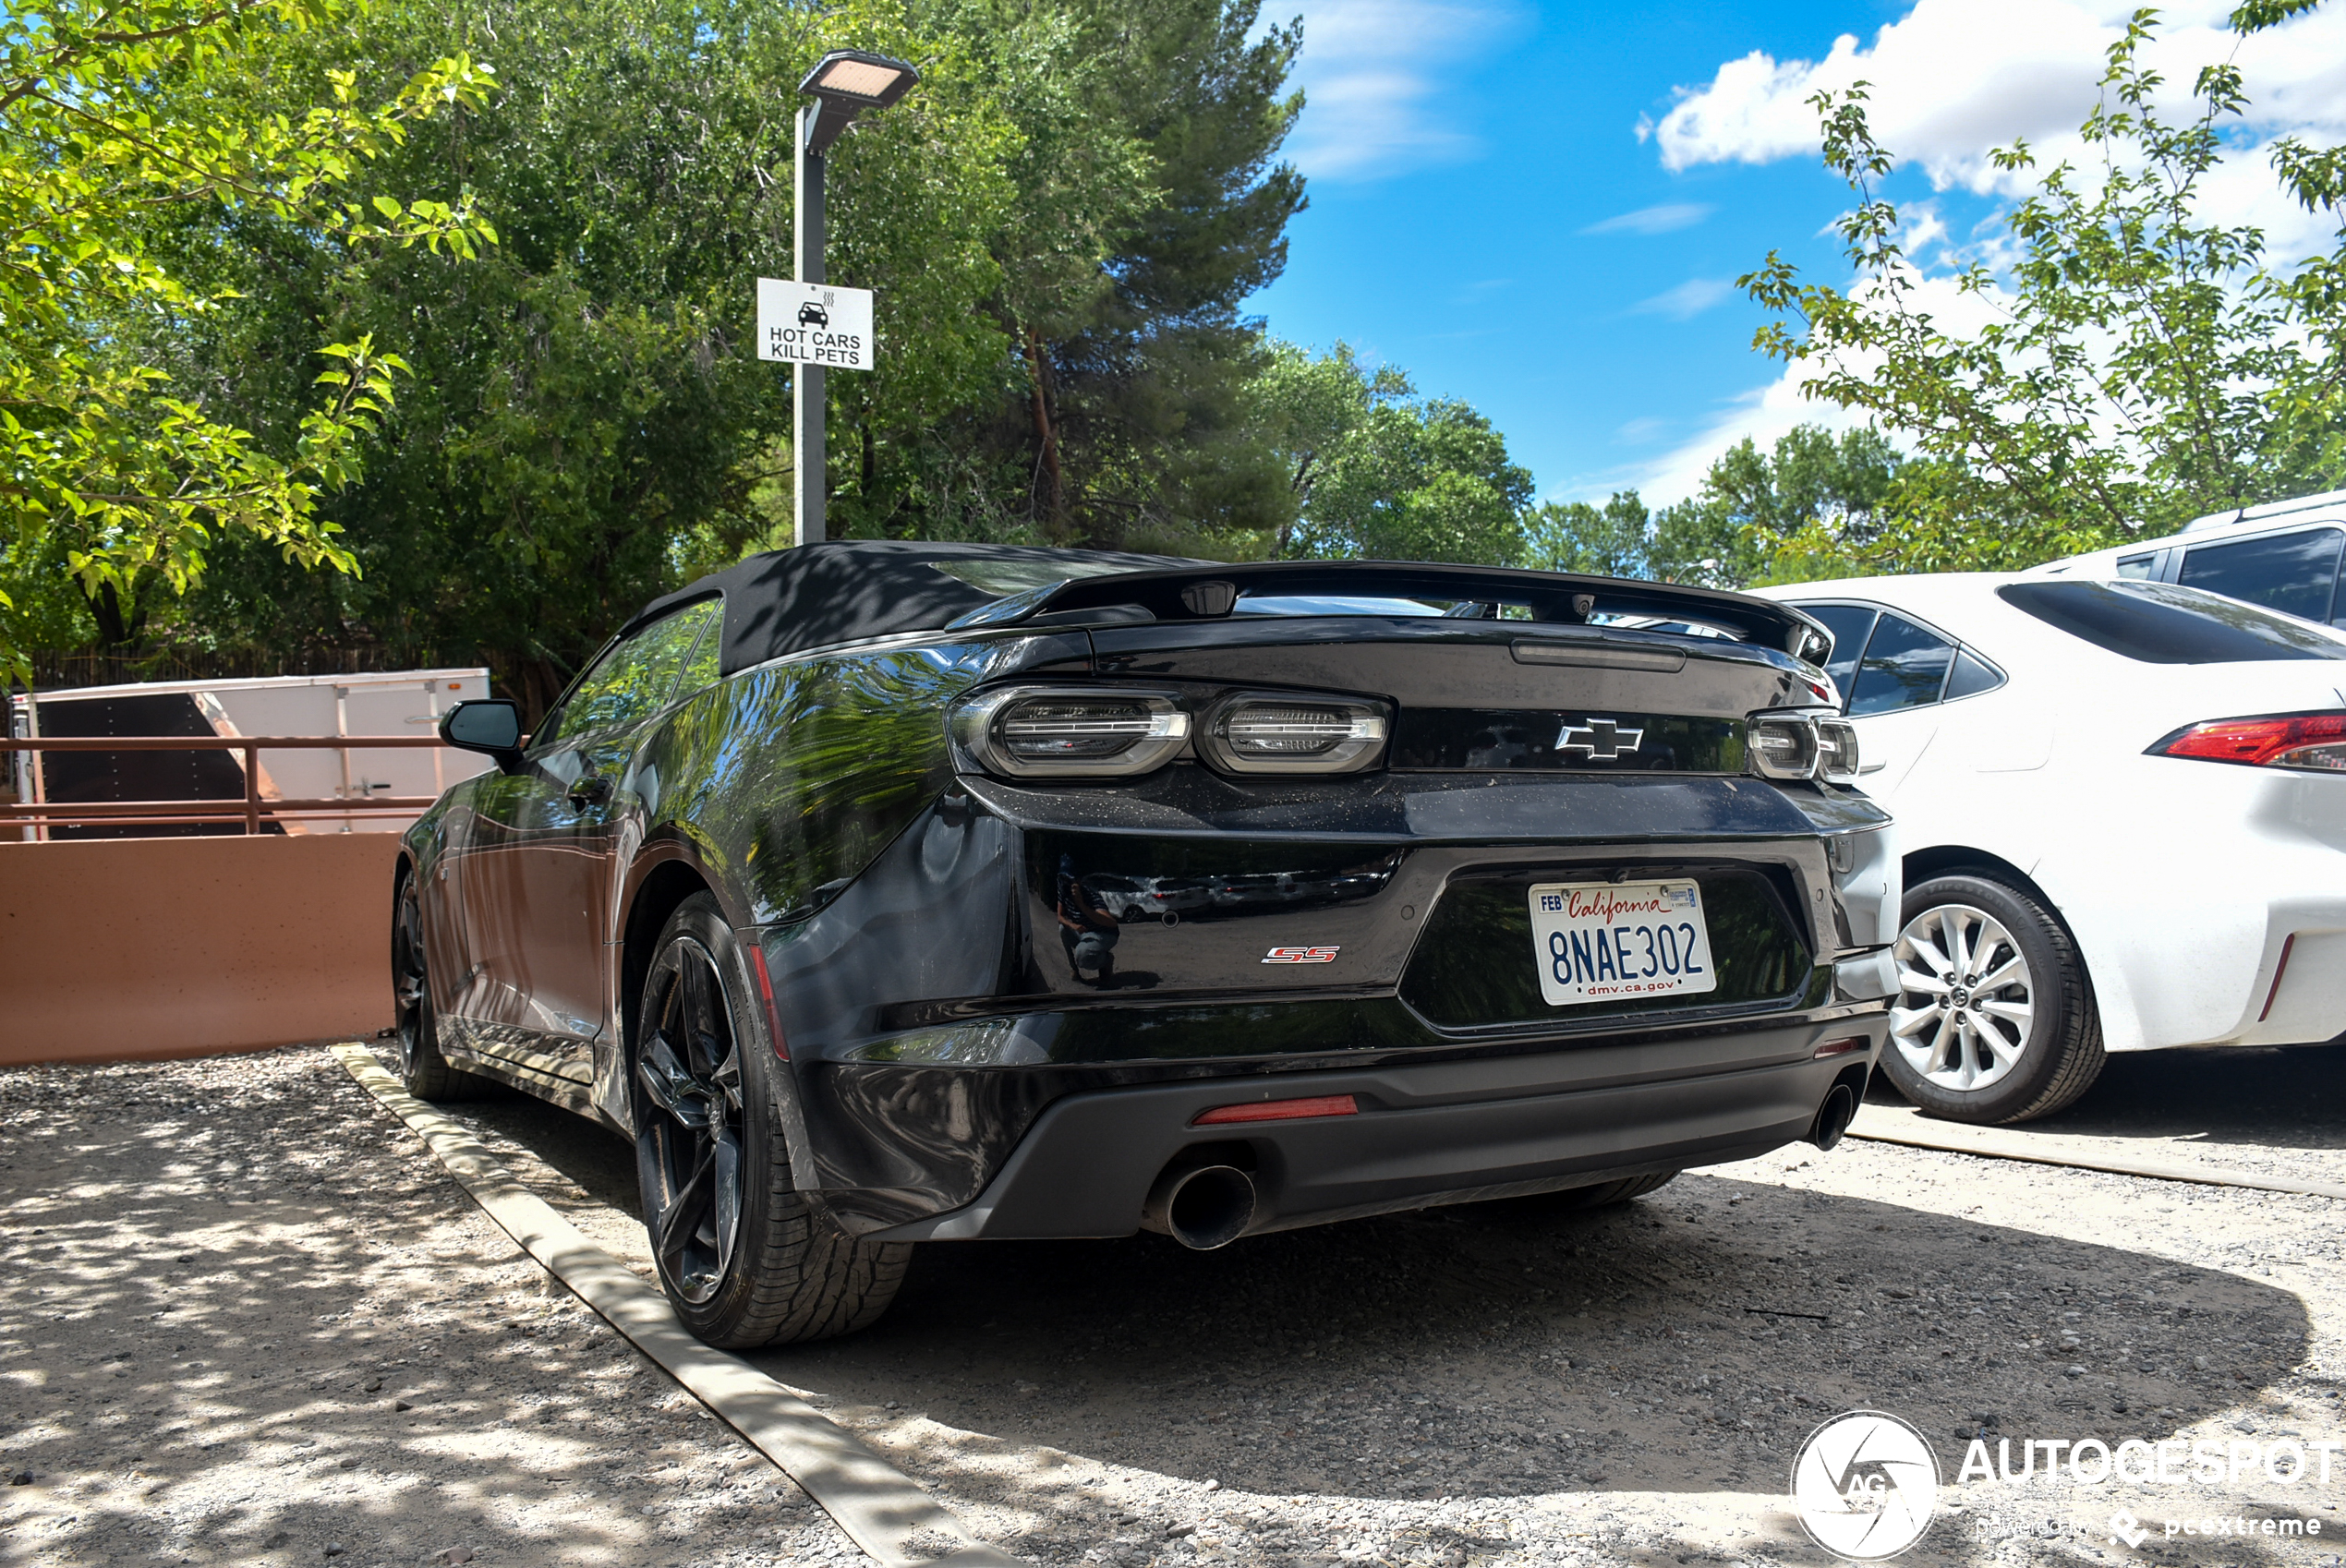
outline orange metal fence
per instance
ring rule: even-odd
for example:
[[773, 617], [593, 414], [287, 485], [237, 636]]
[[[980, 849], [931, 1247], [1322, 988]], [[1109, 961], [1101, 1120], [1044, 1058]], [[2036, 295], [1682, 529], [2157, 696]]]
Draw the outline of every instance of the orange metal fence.
[[41, 753], [193, 750], [230, 750], [243, 753], [244, 799], [51, 803], [43, 799], [42, 771], [37, 764], [30, 770], [35, 798], [31, 802], [0, 804], [0, 824], [29, 823], [42, 828], [54, 826], [107, 826], [204, 823], [242, 818], [245, 835], [261, 834], [265, 822], [379, 814], [417, 814], [433, 804], [433, 797], [355, 796], [323, 800], [272, 800], [260, 794], [258, 753], [270, 750], [406, 749], [444, 746], [437, 737], [396, 736], [236, 737], [0, 738], [0, 751]]

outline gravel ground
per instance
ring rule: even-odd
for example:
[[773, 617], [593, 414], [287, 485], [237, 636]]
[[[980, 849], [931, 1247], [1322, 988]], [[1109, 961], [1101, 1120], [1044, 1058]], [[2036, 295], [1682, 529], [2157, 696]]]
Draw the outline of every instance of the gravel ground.
[[200, 1061], [0, 1072], [0, 1462], [18, 1483], [0, 1494], [0, 1557], [30, 1563], [437, 1563], [868, 1562], [800, 1491], [525, 1258], [322, 1049]]
[[[895, 1310], [863, 1336], [755, 1358], [934, 1489], [983, 1536], [1041, 1565], [1820, 1563], [1783, 1499], [1793, 1454], [1819, 1420], [1860, 1405], [1905, 1416], [1931, 1437], [1951, 1484], [1969, 1439], [2346, 1440], [2346, 1315], [2335, 1201], [2146, 1180], [1855, 1141], [1696, 1173], [1628, 1207], [1569, 1218], [1528, 1202], [1444, 1210], [1251, 1239], [1217, 1254], [1189, 1254], [1165, 1239], [923, 1248]], [[36, 1474], [6, 1504], [6, 1551], [22, 1561], [254, 1561], [420, 1563], [458, 1544], [485, 1562], [861, 1561], [793, 1488], [526, 1262], [320, 1050], [220, 1061], [0, 1073], [0, 1157], [9, 1167], [0, 1307], [0, 1461]], [[2346, 1461], [2329, 1487], [1964, 1483], [1908, 1563], [2339, 1562]], [[2127, 1057], [2050, 1133], [2121, 1152], [2338, 1179], [2346, 1050]], [[452, 1108], [582, 1229], [642, 1266], [625, 1145], [566, 1114], [515, 1096]], [[2164, 1540], [2159, 1521], [2213, 1514], [2318, 1520], [2321, 1539]], [[2138, 1550], [2111, 1538], [2121, 1506], [2154, 1530]]]

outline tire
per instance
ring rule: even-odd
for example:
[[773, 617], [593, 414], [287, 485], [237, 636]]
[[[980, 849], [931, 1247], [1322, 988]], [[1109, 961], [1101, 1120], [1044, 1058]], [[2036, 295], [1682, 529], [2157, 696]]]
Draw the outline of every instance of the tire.
[[450, 1065], [438, 1047], [436, 1015], [428, 981], [427, 954], [417, 887], [413, 871], [403, 863], [395, 890], [392, 954], [399, 1076], [406, 1092], [421, 1101], [441, 1103], [478, 1097], [493, 1087], [489, 1080]]
[[1481, 1206], [1518, 1221], [1535, 1221], [1584, 1212], [1625, 1202], [1660, 1188], [1683, 1173], [1664, 1171], [1542, 1193], [1485, 1200]]
[[1554, 1212], [1578, 1212], [1622, 1203], [1651, 1192], [1675, 1180], [1681, 1172], [1664, 1171], [1563, 1190], [1533, 1200]]
[[631, 1062], [630, 1085], [643, 1208], [662, 1288], [687, 1329], [707, 1344], [729, 1350], [828, 1338], [863, 1329], [884, 1313], [901, 1282], [913, 1248], [909, 1243], [870, 1243], [848, 1235], [795, 1188], [779, 1110], [779, 1095], [788, 1091], [786, 1069], [760, 1046], [734, 938], [713, 897], [703, 892], [682, 903], [662, 930], [646, 977]]
[[2105, 1062], [2098, 1015], [2084, 964], [2065, 926], [2032, 895], [1989, 876], [1965, 874], [1935, 877], [1906, 891], [1895, 956], [1900, 983], [1881, 1068], [1899, 1092], [1931, 1116], [1982, 1125], [2013, 1124], [2051, 1114], [2072, 1104], [2094, 1083]]

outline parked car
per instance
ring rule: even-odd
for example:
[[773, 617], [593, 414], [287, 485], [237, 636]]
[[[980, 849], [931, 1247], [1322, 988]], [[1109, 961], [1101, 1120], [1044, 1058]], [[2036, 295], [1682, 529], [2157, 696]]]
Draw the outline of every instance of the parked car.
[[2136, 541], [2032, 568], [2028, 575], [2080, 579], [2110, 578], [2175, 583], [2215, 592], [2325, 624], [2346, 627], [2346, 586], [2340, 584], [2341, 553], [2346, 553], [2346, 490], [2201, 517], [2172, 537]]
[[1884, 1069], [1900, 1092], [1932, 1114], [1974, 1122], [2013, 1122], [2051, 1113], [2086, 1091], [2111, 1052], [2191, 1045], [2269, 1045], [2328, 1041], [2346, 1030], [2346, 638], [2327, 628], [2188, 586], [2153, 580], [1946, 574], [1822, 582], [1763, 590], [1831, 626], [1836, 644], [1828, 662], [1861, 741], [1865, 786], [1898, 815], [1906, 891], [1896, 956], [1902, 990]]
[[[1820, 669], [1826, 634], [1804, 613], [1743, 596], [1536, 573], [1387, 563], [1217, 563], [1030, 549], [840, 541], [756, 558], [651, 604], [626, 624], [526, 741], [511, 704], [464, 704], [442, 729], [499, 769], [449, 791], [405, 839], [393, 890], [401, 1072], [414, 1093], [442, 1098], [494, 1079], [601, 1119], [633, 1138], [659, 1279], [686, 1325], [720, 1345], [811, 1338], [867, 1324], [889, 1302], [915, 1241], [1120, 1236], [1144, 1226], [1203, 1248], [1245, 1235], [1433, 1204], [1554, 1193], [1565, 1207], [1634, 1197], [1686, 1168], [1840, 1136], [1885, 1032], [1895, 871], [1883, 812], [1848, 787], [1856, 762]], [[1527, 726], [1538, 743], [1497, 772], [1467, 755], [1493, 721]], [[1692, 616], [1724, 635], [1699, 638], [1592, 625], [1609, 612]]]

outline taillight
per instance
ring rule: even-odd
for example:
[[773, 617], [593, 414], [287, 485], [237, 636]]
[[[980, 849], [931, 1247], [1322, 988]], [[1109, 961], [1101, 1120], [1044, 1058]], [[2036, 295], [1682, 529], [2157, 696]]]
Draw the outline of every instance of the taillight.
[[1860, 775], [1860, 757], [1857, 731], [1845, 719], [1821, 718], [1817, 721], [1819, 740], [1818, 777], [1832, 781], [1844, 782], [1855, 780]]
[[1166, 693], [1015, 687], [985, 693], [954, 706], [948, 726], [963, 764], [1017, 778], [1128, 777], [1152, 771], [1179, 753], [1189, 740], [1190, 718]]
[[1331, 774], [1358, 771], [1373, 765], [1382, 754], [1388, 730], [1385, 712], [1374, 705], [1355, 701], [1277, 695], [1242, 695], [1225, 700], [1211, 712], [1201, 730], [1200, 750], [1217, 768], [1240, 773]]
[[1808, 779], [1816, 774], [1820, 751], [1820, 737], [1815, 720], [1804, 714], [1759, 715], [1749, 721], [1747, 733], [1747, 754], [1753, 769], [1764, 778], [1785, 780]]
[[1837, 716], [1796, 711], [1757, 714], [1747, 722], [1747, 754], [1751, 769], [1766, 778], [1784, 780], [1820, 778], [1841, 782], [1854, 780], [1859, 775], [1859, 746], [1856, 728]]
[[2195, 724], [2174, 731], [2147, 749], [2146, 754], [2312, 771], [2346, 772], [2346, 712], [2329, 711], [2230, 718]]

